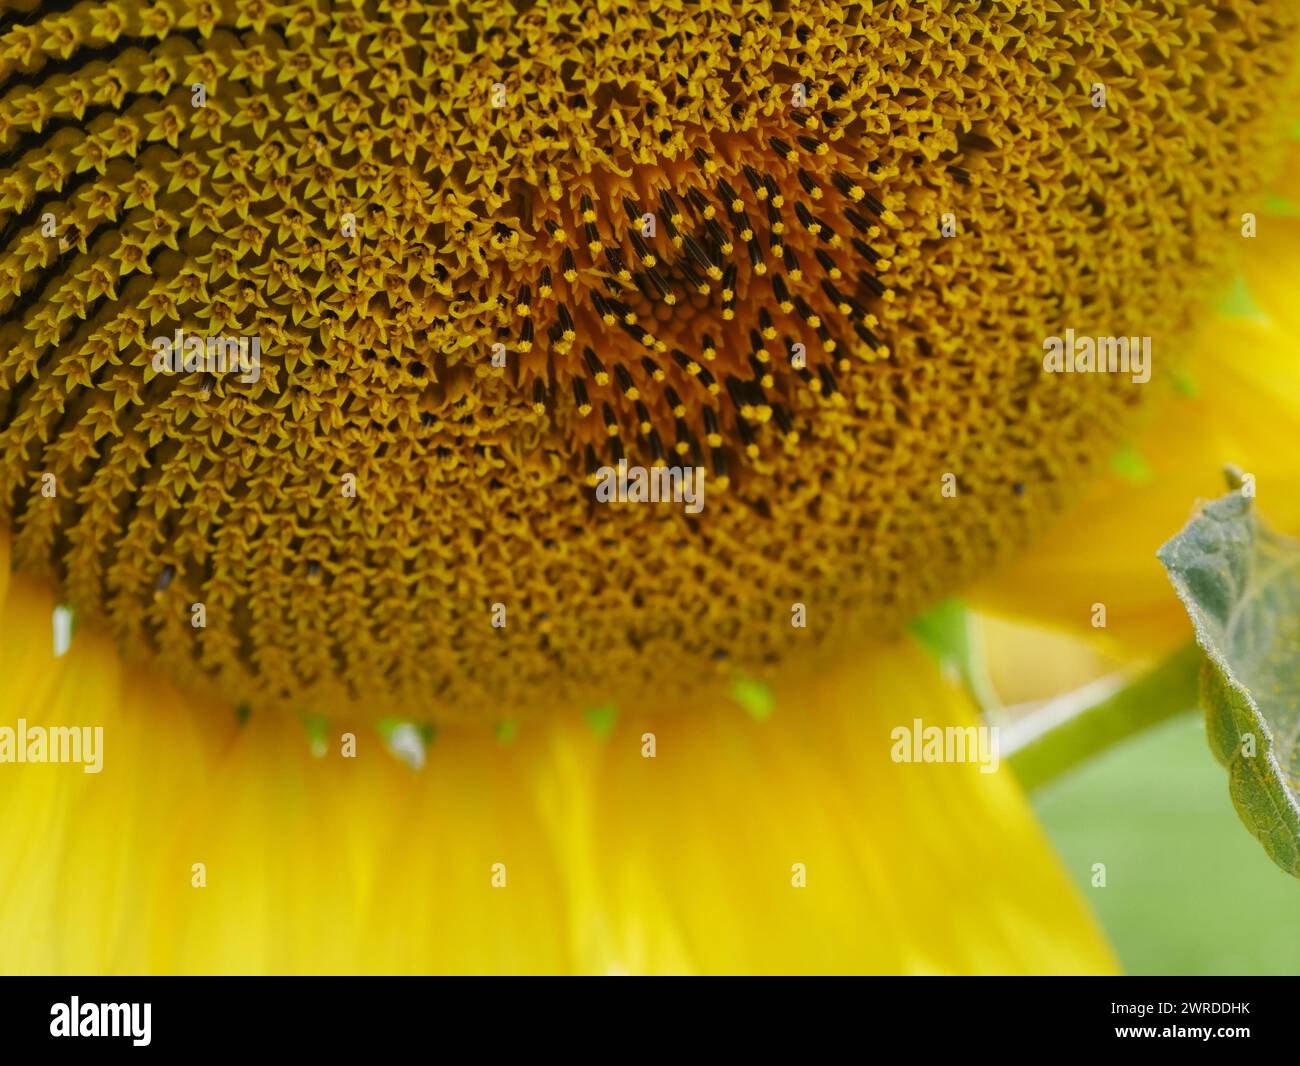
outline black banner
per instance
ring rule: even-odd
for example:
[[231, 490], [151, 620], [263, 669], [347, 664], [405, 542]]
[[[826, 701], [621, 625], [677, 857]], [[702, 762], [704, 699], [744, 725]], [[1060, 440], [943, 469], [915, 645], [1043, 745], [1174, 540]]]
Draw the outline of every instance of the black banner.
[[271, 978], [11, 978], [0, 993], [0, 1016], [7, 1062], [71, 1050], [80, 1056], [279, 1051], [343, 1054], [425, 1049], [433, 1054], [479, 1042], [488, 1058], [513, 1039], [541, 1052], [605, 1046], [620, 1028], [644, 1052], [661, 1043], [668, 1054], [713, 1039], [733, 1050], [752, 1039], [774, 1051], [773, 1040], [810, 1052], [848, 1040], [863, 1053], [908, 1047], [986, 1053], [1020, 1049], [1049, 1053], [1125, 1045], [1157, 1050], [1203, 1045], [1228, 1053], [1240, 1048], [1288, 1050], [1294, 1035], [1294, 993], [1289, 982], [1251, 978], [1023, 979], [881, 978], [849, 979], [837, 990], [763, 981], [706, 993], [669, 984], [641, 985], [633, 996], [616, 983], [546, 991], [532, 983], [426, 978]]

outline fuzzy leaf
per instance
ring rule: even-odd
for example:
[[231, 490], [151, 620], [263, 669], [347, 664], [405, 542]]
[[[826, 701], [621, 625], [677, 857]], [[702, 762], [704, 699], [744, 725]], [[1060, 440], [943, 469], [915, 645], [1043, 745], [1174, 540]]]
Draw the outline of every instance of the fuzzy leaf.
[[1229, 771], [1230, 794], [1240, 817], [1275, 862], [1293, 876], [1300, 876], [1300, 675], [1300, 542], [1274, 534], [1258, 522], [1250, 499], [1238, 491], [1205, 506], [1182, 531], [1161, 548], [1159, 556], [1193, 622], [1197, 640], [1207, 657], [1201, 681], [1201, 699], [1206, 713], [1209, 742], [1216, 757]]

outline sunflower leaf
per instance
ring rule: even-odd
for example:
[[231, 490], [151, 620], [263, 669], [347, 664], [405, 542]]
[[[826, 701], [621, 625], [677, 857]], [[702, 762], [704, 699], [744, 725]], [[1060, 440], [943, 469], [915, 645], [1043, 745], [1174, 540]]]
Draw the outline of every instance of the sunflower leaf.
[[1214, 755], [1228, 770], [1231, 797], [1241, 819], [1277, 864], [1295, 877], [1300, 875], [1300, 542], [1272, 533], [1255, 518], [1251, 498], [1239, 490], [1204, 507], [1183, 530], [1160, 549], [1159, 556], [1194, 625], [1197, 639], [1207, 658], [1202, 674], [1201, 697], [1207, 718], [1207, 732]]

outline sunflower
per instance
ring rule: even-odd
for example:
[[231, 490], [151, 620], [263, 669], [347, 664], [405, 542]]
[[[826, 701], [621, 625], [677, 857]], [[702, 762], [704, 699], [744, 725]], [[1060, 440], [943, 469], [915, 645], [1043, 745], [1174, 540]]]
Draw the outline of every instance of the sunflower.
[[[1214, 475], [1224, 425], [1252, 434], [1230, 458], [1279, 465], [1263, 429], [1297, 413], [1285, 322], [1204, 321], [1253, 220], [1268, 248], [1286, 232], [1262, 191], [1282, 167], [1297, 88], [1300, 14], [1284, 0], [1117, 3], [1103, 13], [1052, 3], [723, 3], [170, 0], [56, 4], [20, 0], [0, 16], [0, 660], [4, 725], [102, 728], [102, 767], [0, 765], [0, 967], [13, 972], [1108, 972], [1115, 962], [1004, 767], [896, 761], [895, 727], [975, 728], [979, 709], [903, 631], [922, 610], [965, 587], [990, 608], [1080, 627], [1103, 599], [1135, 656], [1183, 634], [1154, 562], [1135, 577], [1155, 499], [1191, 502], [1182, 473]], [[1045, 372], [1045, 337], [1145, 337], [1151, 375]], [[700, 507], [603, 501], [602, 478], [689, 470]], [[1106, 478], [1112, 455], [1150, 441], [1140, 496]], [[1247, 276], [1258, 301], [1281, 295], [1275, 272]]]

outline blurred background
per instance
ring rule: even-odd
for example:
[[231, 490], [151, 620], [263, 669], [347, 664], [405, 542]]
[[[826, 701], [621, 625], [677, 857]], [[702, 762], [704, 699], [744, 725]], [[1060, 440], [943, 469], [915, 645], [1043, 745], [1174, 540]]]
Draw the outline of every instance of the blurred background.
[[[1055, 847], [1101, 921], [1126, 971], [1131, 974], [1293, 975], [1300, 960], [1300, 893], [1294, 880], [1277, 867], [1239, 821], [1228, 796], [1227, 773], [1210, 754], [1199, 712], [1161, 724], [1031, 795], [1031, 801]], [[1092, 863], [1106, 862], [1107, 887], [1091, 888]]]
[[[1229, 797], [1227, 774], [1209, 752], [1201, 711], [1189, 708], [1189, 712], [1150, 728], [1031, 792], [1030, 800], [1060, 858], [1103, 925], [1127, 973], [1159, 975], [1293, 975], [1300, 960], [1300, 894], [1295, 881], [1276, 866], [1239, 820]], [[986, 617], [976, 617], [976, 629], [997, 698], [1013, 716], [1029, 713], [1046, 699], [1112, 674], [1117, 665], [1087, 642]], [[1106, 864], [1106, 887], [1092, 887], [1093, 863]]]

